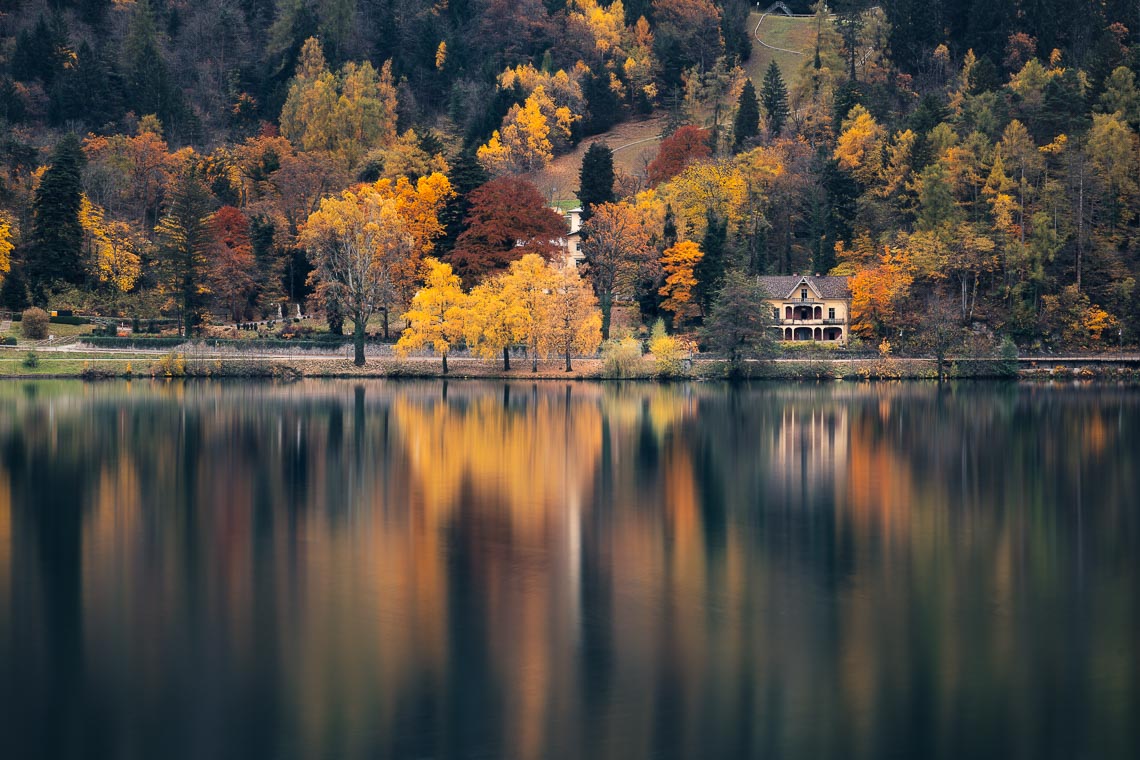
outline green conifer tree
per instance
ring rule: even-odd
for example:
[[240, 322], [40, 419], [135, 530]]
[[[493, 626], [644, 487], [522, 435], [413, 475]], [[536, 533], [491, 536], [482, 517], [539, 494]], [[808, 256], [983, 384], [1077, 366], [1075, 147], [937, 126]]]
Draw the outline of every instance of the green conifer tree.
[[694, 268], [694, 275], [697, 280], [695, 295], [703, 314], [708, 314], [716, 297], [724, 282], [727, 252], [727, 219], [721, 221], [711, 209], [706, 215], [706, 231], [700, 247], [703, 255]]
[[85, 280], [85, 270], [82, 255], [83, 232], [79, 217], [82, 189], [82, 171], [85, 159], [79, 139], [75, 134], [69, 134], [59, 142], [52, 154], [49, 167], [44, 174], [34, 197], [31, 241], [26, 260], [26, 274], [33, 301], [41, 305], [46, 303], [49, 287], [56, 282], [79, 285]]
[[766, 72], [761, 91], [761, 102], [768, 121], [769, 133], [774, 136], [779, 135], [787, 120], [789, 112], [787, 100], [787, 90], [778, 66], [773, 59]]
[[740, 152], [747, 144], [749, 140], [756, 137], [759, 131], [759, 106], [754, 86], [750, 78], [745, 83], [738, 101], [738, 105], [734, 122], [734, 137], [733, 152]]
[[578, 197], [582, 205], [584, 219], [590, 216], [593, 206], [614, 201], [614, 178], [613, 153], [609, 146], [601, 142], [595, 142], [590, 145], [583, 158], [580, 170]]
[[189, 338], [192, 328], [200, 322], [206, 305], [207, 253], [210, 241], [208, 218], [215, 204], [196, 167], [187, 166], [176, 181], [168, 212], [156, 228], [159, 241], [158, 253], [162, 287], [174, 299], [178, 309], [180, 325], [184, 335]]

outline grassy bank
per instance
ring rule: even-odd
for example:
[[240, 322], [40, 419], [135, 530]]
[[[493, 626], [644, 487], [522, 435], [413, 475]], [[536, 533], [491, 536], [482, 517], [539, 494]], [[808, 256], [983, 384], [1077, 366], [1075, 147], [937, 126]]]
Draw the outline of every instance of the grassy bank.
[[[356, 367], [345, 357], [325, 355], [308, 358], [244, 358], [239, 355], [205, 357], [178, 353], [159, 354], [152, 353], [40, 352], [30, 361], [28, 351], [0, 351], [0, 378], [77, 378], [93, 380], [115, 378], [264, 378], [268, 379], [382, 377], [443, 378], [441, 362], [436, 357], [388, 358], [370, 359], [364, 367]], [[454, 357], [449, 360], [449, 378], [514, 379], [631, 379], [718, 380], [732, 377], [762, 380], [937, 380], [936, 362], [932, 359], [887, 357], [855, 358], [813, 357], [752, 361], [736, 368], [721, 360], [701, 359], [683, 365], [679, 371], [664, 377], [650, 355], [626, 365], [619, 371], [597, 359], [574, 359], [572, 372], [565, 372], [563, 361], [540, 361], [537, 372], [532, 372], [530, 361], [515, 359], [509, 372], [503, 370], [501, 363]], [[948, 362], [943, 369], [949, 379], [1020, 377], [1045, 380], [1094, 379], [1140, 381], [1140, 368], [1132, 366], [1099, 366], [1094, 364], [1041, 368], [995, 359], [970, 359]]]

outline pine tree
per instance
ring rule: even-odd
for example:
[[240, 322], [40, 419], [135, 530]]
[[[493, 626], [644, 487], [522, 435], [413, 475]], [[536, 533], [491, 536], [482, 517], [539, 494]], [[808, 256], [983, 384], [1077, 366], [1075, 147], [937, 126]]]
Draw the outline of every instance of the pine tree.
[[733, 152], [740, 152], [751, 138], [756, 137], [759, 131], [759, 106], [752, 80], [748, 78], [745, 83], [739, 99], [734, 125], [734, 139]]
[[620, 118], [620, 102], [611, 86], [609, 71], [603, 71], [586, 77], [583, 93], [586, 100], [588, 114], [583, 124], [583, 132], [588, 135], [600, 134], [610, 129]]
[[590, 145], [583, 158], [580, 170], [578, 197], [582, 205], [584, 219], [589, 217], [594, 206], [614, 201], [614, 179], [613, 152], [606, 143], [595, 142]]
[[487, 182], [489, 178], [486, 172], [475, 156], [475, 150], [463, 150], [451, 163], [451, 170], [448, 175], [455, 193], [448, 201], [440, 216], [440, 220], [444, 225], [446, 234], [437, 242], [436, 250], [442, 255], [454, 249], [456, 241], [465, 228], [465, 220], [470, 210], [469, 193]]
[[724, 281], [726, 267], [727, 229], [727, 220], [721, 220], [710, 210], [707, 214], [707, 221], [705, 234], [701, 244], [703, 255], [693, 271], [697, 281], [695, 292], [696, 300], [704, 314], [708, 314], [716, 297]]
[[14, 265], [0, 283], [0, 307], [13, 312], [21, 311], [29, 307], [31, 303], [29, 299], [25, 280], [19, 267]]
[[82, 189], [82, 171], [85, 159], [79, 139], [75, 134], [69, 134], [62, 139], [53, 152], [50, 163], [36, 191], [33, 207], [33, 223], [30, 248], [27, 255], [27, 278], [34, 303], [45, 304], [49, 286], [56, 281], [77, 285], [83, 283], [85, 272], [82, 257], [83, 230], [79, 218]]
[[770, 321], [770, 309], [756, 307], [770, 297], [756, 279], [734, 270], [726, 275], [723, 287], [720, 291], [704, 324], [703, 335], [712, 350], [725, 356], [729, 361], [731, 374], [737, 375], [742, 371], [744, 360], [769, 354], [774, 346], [774, 335]]
[[761, 102], [768, 121], [769, 133], [774, 136], [780, 134], [787, 120], [789, 113], [786, 88], [778, 66], [774, 60], [770, 64], [765, 75], [761, 93]]
[[200, 322], [206, 304], [207, 254], [212, 238], [209, 228], [209, 217], [213, 207], [213, 200], [196, 167], [187, 165], [176, 181], [169, 210], [156, 229], [159, 239], [158, 252], [162, 286], [176, 302], [183, 334], [189, 338], [192, 328]]
[[175, 133], [186, 130], [180, 130], [183, 111], [180, 93], [172, 84], [169, 69], [159, 47], [152, 8], [149, 0], [142, 0], [137, 3], [131, 17], [122, 52], [123, 58], [124, 88], [127, 104], [138, 116], [154, 114]]

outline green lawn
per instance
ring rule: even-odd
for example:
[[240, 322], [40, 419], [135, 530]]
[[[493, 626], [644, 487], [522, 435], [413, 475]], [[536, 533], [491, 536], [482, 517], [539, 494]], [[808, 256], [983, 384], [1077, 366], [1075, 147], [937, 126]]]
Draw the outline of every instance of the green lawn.
[[756, 26], [761, 17], [758, 12], [749, 15], [749, 32], [753, 45], [753, 52], [745, 67], [755, 86], [759, 90], [768, 65], [774, 59], [779, 67], [789, 91], [797, 78], [804, 61], [812, 54], [816, 36], [815, 21], [811, 18], [793, 18], [775, 14], [765, 17], [758, 33], [760, 38], [770, 45], [780, 48], [803, 51], [804, 55], [775, 51], [760, 44], [756, 38]]
[[79, 376], [85, 368], [93, 368], [110, 371], [118, 374], [124, 373], [129, 363], [134, 374], [149, 374], [150, 365], [159, 358], [153, 354], [117, 354], [113, 357], [95, 352], [35, 352], [38, 362], [37, 367], [27, 367], [24, 363], [29, 353], [27, 349], [22, 347], [0, 349], [0, 376], [11, 376], [30, 377], [49, 375], [60, 375]]

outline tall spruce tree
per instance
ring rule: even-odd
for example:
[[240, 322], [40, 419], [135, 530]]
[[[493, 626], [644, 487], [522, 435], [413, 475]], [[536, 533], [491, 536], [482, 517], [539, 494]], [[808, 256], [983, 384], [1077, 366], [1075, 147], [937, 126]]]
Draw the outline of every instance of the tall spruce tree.
[[695, 295], [703, 314], [709, 314], [714, 301], [724, 282], [727, 253], [727, 219], [720, 220], [711, 209], [707, 212], [705, 234], [701, 243], [702, 257], [694, 268], [694, 275], [697, 280]]
[[78, 285], [84, 282], [85, 270], [82, 255], [83, 231], [79, 218], [82, 190], [82, 171], [85, 159], [79, 139], [75, 134], [69, 134], [59, 142], [52, 154], [49, 167], [45, 172], [34, 197], [31, 242], [26, 258], [26, 273], [28, 285], [34, 302], [41, 305], [46, 303], [48, 291], [54, 282]]
[[789, 112], [787, 98], [787, 90], [778, 66], [773, 59], [766, 71], [761, 91], [760, 99], [768, 122], [769, 133], [773, 136], [779, 135], [787, 120]]
[[176, 181], [168, 212], [156, 229], [159, 240], [158, 252], [162, 287], [176, 301], [182, 333], [189, 338], [192, 328], [200, 322], [205, 309], [207, 290], [207, 253], [211, 238], [208, 221], [215, 204], [196, 167], [190, 165], [183, 169]]
[[609, 146], [601, 142], [593, 142], [587, 150], [583, 158], [580, 170], [578, 197], [582, 205], [584, 220], [590, 217], [594, 206], [614, 201], [614, 180], [613, 153]]
[[477, 159], [473, 148], [461, 152], [451, 163], [450, 180], [455, 194], [449, 199], [440, 215], [440, 221], [445, 227], [444, 236], [437, 242], [436, 249], [440, 255], [444, 255], [454, 249], [456, 241], [465, 228], [465, 220], [470, 209], [469, 193], [487, 182], [489, 178], [485, 170]]
[[739, 152], [747, 145], [748, 141], [756, 137], [759, 131], [759, 106], [754, 86], [750, 77], [745, 83], [738, 101], [738, 105], [734, 125], [734, 137], [733, 152]]

